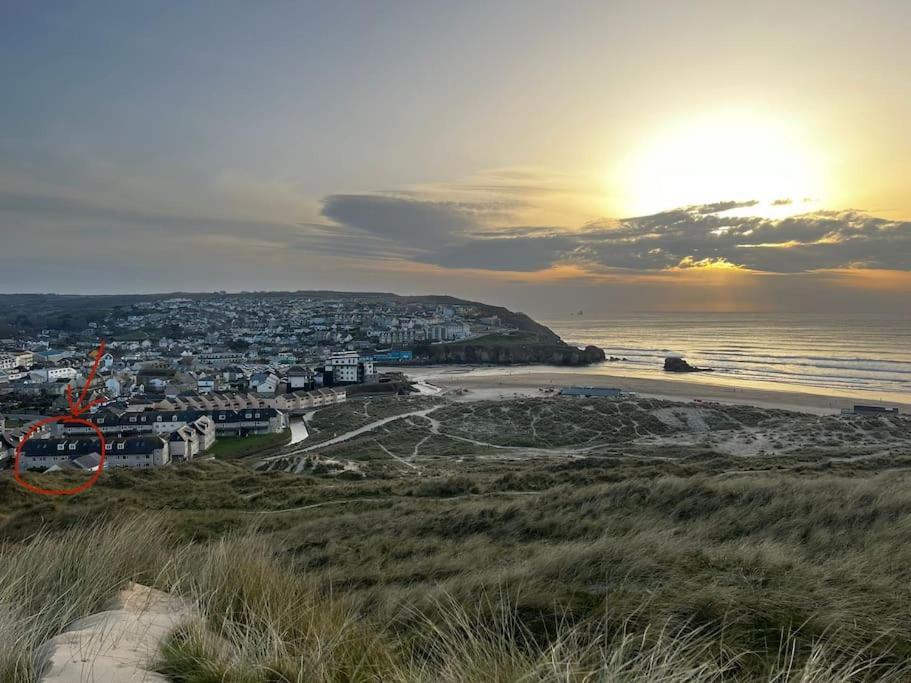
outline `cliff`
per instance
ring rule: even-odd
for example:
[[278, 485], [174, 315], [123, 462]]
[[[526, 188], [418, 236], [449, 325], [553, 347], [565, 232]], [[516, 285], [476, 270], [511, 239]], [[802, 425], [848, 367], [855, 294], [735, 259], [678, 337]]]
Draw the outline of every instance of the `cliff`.
[[445, 364], [494, 364], [501, 365], [537, 363], [555, 365], [578, 366], [604, 361], [606, 356], [601, 349], [591, 345], [583, 349], [566, 344], [551, 332], [555, 341], [540, 338], [535, 335], [528, 333], [517, 335], [493, 335], [463, 342], [417, 346], [413, 351], [415, 361], [424, 363]]

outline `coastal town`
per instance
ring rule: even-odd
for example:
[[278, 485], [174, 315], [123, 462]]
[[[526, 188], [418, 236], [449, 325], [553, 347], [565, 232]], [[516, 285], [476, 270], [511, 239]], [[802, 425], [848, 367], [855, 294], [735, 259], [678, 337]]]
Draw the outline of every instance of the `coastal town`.
[[[82, 324], [77, 315], [67, 313], [37, 329], [28, 329], [32, 321], [21, 317], [15, 331], [0, 340], [0, 467], [10, 467], [22, 438], [41, 417], [66, 415], [69, 396], [83, 393], [92, 397], [91, 418], [106, 437], [105, 467], [151, 467], [195, 459], [210, 450], [217, 440], [287, 433], [292, 419], [314, 409], [345, 401], [349, 395], [404, 391], [401, 373], [377, 371], [377, 367], [412, 363], [415, 348], [511, 332], [507, 324], [483, 306], [466, 303], [441, 303], [372, 296], [228, 295], [224, 293], [202, 297], [164, 296], [114, 306]], [[20, 470], [96, 470], [102, 458], [97, 437], [90, 428], [61, 421], [40, 428], [22, 447]]]
[[[113, 468], [152, 468], [230, 453], [265, 454], [307, 437], [306, 417], [331, 406], [370, 397], [406, 396], [415, 392], [419, 366], [459, 364], [577, 365], [625, 360], [606, 356], [598, 347], [576, 348], [525, 315], [488, 305], [444, 297], [405, 297], [378, 294], [266, 293], [113, 297], [88, 301], [51, 297], [36, 302], [24, 297], [27, 312], [8, 311], [0, 325], [0, 468], [19, 472], [96, 471]], [[640, 392], [659, 396], [673, 390], [671, 386], [636, 385], [625, 379], [623, 386], [599, 384], [573, 386], [561, 375], [529, 381], [519, 391], [556, 393], [565, 397], [630, 399]], [[899, 408], [842, 401], [842, 416], [899, 416]], [[692, 366], [679, 356], [664, 358], [664, 374], [697, 374], [711, 369]], [[472, 380], [465, 379], [455, 393], [464, 395]], [[78, 416], [89, 419], [91, 425], [67, 418]], [[510, 384], [501, 376], [496, 385]]]

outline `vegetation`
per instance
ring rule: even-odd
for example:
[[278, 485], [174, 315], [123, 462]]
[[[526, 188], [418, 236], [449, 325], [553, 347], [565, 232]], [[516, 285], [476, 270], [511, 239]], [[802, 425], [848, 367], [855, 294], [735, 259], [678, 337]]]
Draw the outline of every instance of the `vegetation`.
[[287, 444], [291, 438], [291, 430], [287, 429], [280, 433], [255, 435], [240, 437], [219, 437], [207, 452], [214, 457], [223, 459], [240, 458], [260, 454], [264, 452]]
[[394, 397], [378, 396], [370, 396], [355, 400], [348, 401], [317, 410], [307, 422], [310, 435], [306, 445], [322, 442], [388, 417], [426, 409], [438, 404], [437, 399], [420, 396], [398, 396]]
[[[157, 668], [175, 681], [708, 681], [894, 681], [911, 679], [911, 635], [906, 606], [911, 603], [911, 526], [910, 451], [896, 447], [856, 458], [835, 447], [793, 446], [787, 457], [732, 457], [705, 446], [667, 441], [692, 414], [673, 406], [536, 400], [448, 405], [325, 449], [326, 454], [367, 464], [357, 479], [252, 469], [247, 460], [213, 460], [157, 470], [107, 472], [89, 493], [74, 497], [38, 498], [0, 476], [0, 587], [0, 680], [30, 680], [30, 651], [133, 578], [188, 597], [201, 616], [176, 632], [164, 648]], [[346, 429], [401, 412], [408, 399], [369, 400], [326, 408], [330, 416], [347, 417]], [[776, 430], [784, 417], [739, 409], [705, 414], [707, 426]], [[874, 434], [874, 422], [847, 422], [847, 435]], [[28, 475], [60, 488], [77, 475]], [[137, 537], [152, 539], [140, 548], [122, 547]], [[571, 427], [559, 418], [570, 408], [576, 413]]]

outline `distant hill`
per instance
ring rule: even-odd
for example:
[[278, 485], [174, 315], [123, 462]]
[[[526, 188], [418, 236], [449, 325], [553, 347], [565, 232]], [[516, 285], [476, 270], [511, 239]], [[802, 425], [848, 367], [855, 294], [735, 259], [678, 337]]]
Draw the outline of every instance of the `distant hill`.
[[20, 294], [0, 294], [0, 329], [6, 326], [24, 333], [47, 328], [70, 330], [82, 330], [91, 322], [99, 322], [117, 307], [127, 307], [139, 303], [178, 297], [193, 300], [257, 296], [262, 298], [295, 297], [315, 299], [342, 299], [409, 302], [475, 306], [491, 316], [497, 316], [506, 326], [531, 333], [546, 343], [562, 343], [559, 336], [524, 313], [510, 311], [506, 308], [445, 295], [418, 295], [406, 296], [385, 292], [349, 292], [325, 290], [300, 290], [227, 293], [217, 292], [203, 293], [177, 292], [149, 294], [74, 295], [24, 293]]

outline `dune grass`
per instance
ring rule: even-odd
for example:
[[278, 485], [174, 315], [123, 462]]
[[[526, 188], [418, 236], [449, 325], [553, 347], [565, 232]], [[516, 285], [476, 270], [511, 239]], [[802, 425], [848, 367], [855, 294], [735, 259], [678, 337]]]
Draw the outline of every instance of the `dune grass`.
[[6, 683], [23, 683], [36, 680], [35, 654], [40, 645], [77, 619], [107, 608], [109, 601], [131, 581], [153, 583], [168, 560], [166, 535], [160, 523], [147, 516], [140, 516], [114, 524], [88, 525], [59, 536], [41, 531], [24, 544], [0, 546], [0, 679]]
[[[911, 680], [911, 631], [907, 607], [911, 604], [911, 457], [905, 452], [852, 461], [835, 451], [781, 457], [732, 458], [697, 448], [654, 446], [628, 455], [514, 459], [482, 448], [462, 460], [443, 456], [423, 459], [420, 473], [398, 465], [391, 474], [355, 481], [252, 470], [241, 461], [212, 461], [147, 471], [111, 471], [86, 495], [59, 500], [34, 497], [0, 474], [0, 478], [0, 682], [33, 681], [37, 645], [79, 617], [98, 609], [133, 579], [183, 595], [197, 606], [200, 618], [175, 632], [156, 665], [175, 681], [261, 683], [288, 681], [738, 681], [810, 682]], [[413, 447], [411, 430], [402, 424], [400, 449], [405, 456]], [[357, 421], [376, 419], [371, 411], [351, 416]], [[34, 475], [62, 482], [75, 475]], [[347, 444], [353, 458], [363, 445]]]
[[[115, 523], [91, 524], [58, 534], [40, 533], [26, 543], [2, 548], [0, 618], [0, 680], [21, 683], [37, 680], [34, 656], [40, 644], [78, 618], [102, 609], [115, 593], [134, 579], [179, 594], [196, 606], [199, 616], [178, 628], [164, 645], [155, 668], [172, 680], [184, 683], [374, 682], [427, 683], [645, 681], [683, 682], [748, 681], [831, 683], [838, 681], [904, 681], [911, 671], [890, 630], [902, 626], [885, 620], [882, 627], [834, 622], [819, 632], [797, 621], [775, 633], [757, 631], [763, 647], [746, 647], [742, 631], [753, 605], [732, 605], [728, 616], [699, 621], [699, 614], [673, 616], [674, 604], [662, 605], [667, 617], [659, 619], [647, 597], [638, 593], [639, 604], [606, 605], [582, 619], [568, 611], [557, 595], [547, 615], [534, 614], [529, 599], [506, 581], [483, 587], [468, 598], [437, 591], [425, 604], [400, 604], [394, 612], [380, 610], [362, 595], [334, 589], [290, 561], [270, 535], [255, 527], [204, 543], [179, 542], [156, 516], [145, 515]], [[819, 605], [819, 612], [848, 609], [849, 605]], [[687, 603], [681, 595], [676, 608]], [[666, 593], [652, 599], [668, 600]]]

